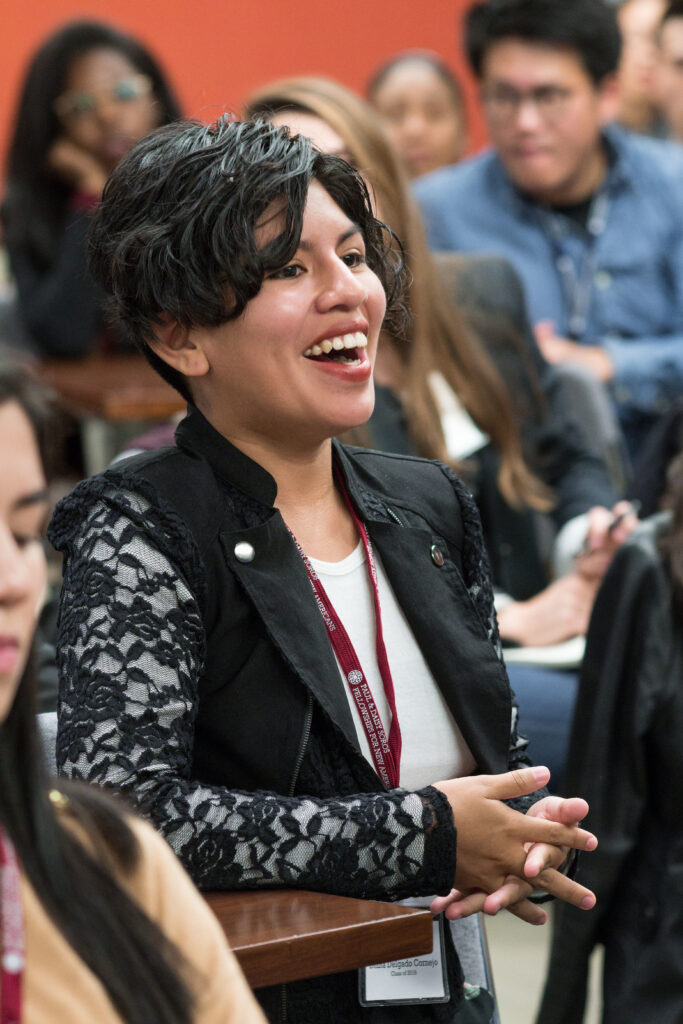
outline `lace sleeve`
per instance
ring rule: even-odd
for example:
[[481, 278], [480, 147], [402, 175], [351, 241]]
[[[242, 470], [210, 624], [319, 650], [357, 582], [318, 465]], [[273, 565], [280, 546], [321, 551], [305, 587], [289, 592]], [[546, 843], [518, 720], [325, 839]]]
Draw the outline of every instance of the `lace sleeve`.
[[[163, 832], [197, 883], [206, 889], [285, 885], [380, 898], [451, 887], [455, 862], [455, 832], [448, 802], [432, 787], [414, 794], [399, 790], [339, 799], [285, 798], [268, 792], [244, 793], [190, 781], [197, 686], [203, 663], [204, 634], [199, 608], [189, 588], [166, 557], [146, 540], [138, 522], [147, 504], [139, 495], [117, 493], [115, 505], [102, 496], [89, 512], [87, 522], [67, 545], [60, 619], [60, 698], [57, 758], [62, 774], [113, 787], [130, 795], [136, 805]], [[131, 516], [122, 511], [122, 499], [130, 502]]]

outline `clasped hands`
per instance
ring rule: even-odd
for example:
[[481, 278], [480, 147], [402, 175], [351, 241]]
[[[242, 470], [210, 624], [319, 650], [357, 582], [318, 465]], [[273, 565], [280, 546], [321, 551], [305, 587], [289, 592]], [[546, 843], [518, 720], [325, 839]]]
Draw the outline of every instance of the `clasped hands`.
[[435, 787], [446, 795], [451, 805], [457, 833], [457, 854], [455, 887], [448, 896], [435, 898], [430, 907], [433, 913], [444, 912], [449, 919], [463, 918], [481, 911], [492, 916], [504, 908], [529, 924], [544, 924], [548, 916], [543, 909], [528, 898], [535, 891], [542, 891], [582, 909], [591, 909], [597, 900], [591, 891], [558, 871], [572, 849], [590, 851], [597, 847], [597, 837], [579, 827], [579, 822], [589, 812], [587, 803], [579, 798], [544, 797], [523, 814], [501, 802], [535, 792], [548, 782], [551, 773], [545, 767], [520, 769], [496, 776], [475, 776], [435, 783]]

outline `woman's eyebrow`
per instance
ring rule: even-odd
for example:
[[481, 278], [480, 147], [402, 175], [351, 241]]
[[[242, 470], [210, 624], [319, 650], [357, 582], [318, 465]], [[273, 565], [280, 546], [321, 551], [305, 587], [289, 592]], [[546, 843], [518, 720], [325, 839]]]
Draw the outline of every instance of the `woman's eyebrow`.
[[48, 494], [47, 489], [43, 488], [43, 489], [21, 496], [14, 504], [14, 509], [20, 509], [37, 504], [43, 503], [47, 503], [48, 499]]
[[[337, 246], [341, 245], [348, 239], [356, 234], [362, 234], [361, 228], [356, 223], [352, 223], [350, 227], [339, 236], [337, 240]], [[313, 247], [311, 242], [301, 238], [298, 248], [304, 251], [310, 251]]]

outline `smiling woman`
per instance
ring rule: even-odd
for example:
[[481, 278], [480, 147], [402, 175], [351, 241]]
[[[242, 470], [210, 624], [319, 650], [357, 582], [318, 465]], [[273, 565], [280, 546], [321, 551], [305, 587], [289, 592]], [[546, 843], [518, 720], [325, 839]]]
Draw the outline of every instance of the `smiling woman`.
[[[122, 323], [155, 365], [189, 400], [188, 416], [177, 429], [177, 446], [126, 460], [77, 488], [57, 509], [50, 536], [66, 557], [61, 616], [61, 702], [57, 757], [64, 772], [122, 788], [152, 817], [200, 885], [213, 888], [298, 887], [371, 898], [432, 897], [460, 885], [456, 915], [506, 906], [531, 923], [543, 923], [546, 913], [527, 898], [540, 889], [586, 907], [593, 895], [557, 871], [569, 847], [593, 848], [595, 839], [577, 827], [586, 803], [541, 796], [548, 770], [529, 768], [500, 654], [489, 576], [476, 510], [463, 484], [443, 465], [344, 447], [333, 435], [368, 418], [373, 406], [372, 372], [384, 310], [398, 331], [402, 316], [400, 247], [374, 213], [363, 177], [338, 157], [317, 152], [309, 140], [263, 123], [222, 120], [210, 126], [187, 122], [158, 130], [123, 159], [106, 188], [91, 231], [92, 264]], [[367, 1022], [469, 1019], [459, 964], [449, 936], [426, 1006], [418, 988], [391, 988], [388, 1008], [359, 1003], [359, 978], [348, 973], [261, 993], [272, 1020]]]

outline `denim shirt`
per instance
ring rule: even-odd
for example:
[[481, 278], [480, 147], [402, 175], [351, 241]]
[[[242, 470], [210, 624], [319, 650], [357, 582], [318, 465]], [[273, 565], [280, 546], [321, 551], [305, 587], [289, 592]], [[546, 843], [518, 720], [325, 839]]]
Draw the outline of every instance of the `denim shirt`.
[[608, 174], [594, 200], [586, 228], [521, 194], [513, 185], [496, 153], [491, 151], [456, 166], [444, 168], [417, 181], [415, 189], [432, 249], [496, 253], [512, 261], [523, 281], [532, 321], [552, 320], [558, 335], [607, 349], [615, 367], [612, 392], [625, 432], [633, 438], [683, 393], [683, 147], [636, 136], [610, 126], [603, 134], [610, 158]]

